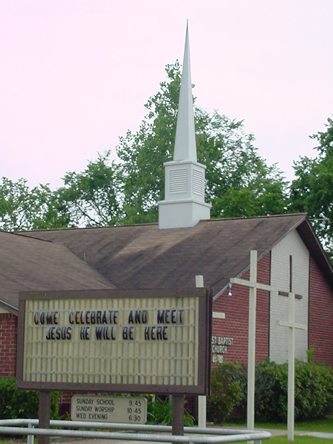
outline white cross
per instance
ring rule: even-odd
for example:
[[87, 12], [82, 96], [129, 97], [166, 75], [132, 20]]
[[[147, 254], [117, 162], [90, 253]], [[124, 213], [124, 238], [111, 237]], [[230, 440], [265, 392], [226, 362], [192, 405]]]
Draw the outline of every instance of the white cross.
[[290, 255], [290, 290], [288, 294], [288, 321], [279, 321], [280, 326], [288, 327], [289, 331], [288, 332], [288, 422], [288, 440], [293, 441], [294, 439], [294, 418], [295, 396], [295, 329], [307, 330], [306, 326], [295, 322], [295, 300], [302, 298], [299, 296], [292, 292], [292, 258]]
[[271, 291], [274, 289], [269, 285], [263, 284], [257, 282], [257, 250], [251, 250], [250, 255], [250, 276], [249, 281], [238, 278], [231, 278], [230, 280], [231, 284], [238, 284], [249, 288], [249, 316], [248, 353], [248, 372], [247, 395], [247, 427], [250, 431], [254, 429], [255, 403], [255, 354], [256, 332], [256, 293], [257, 289]]

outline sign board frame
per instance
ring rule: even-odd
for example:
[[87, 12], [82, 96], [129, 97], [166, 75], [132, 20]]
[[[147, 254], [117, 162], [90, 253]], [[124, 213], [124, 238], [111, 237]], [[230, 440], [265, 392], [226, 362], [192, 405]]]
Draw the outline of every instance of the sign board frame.
[[[42, 390], [59, 390], [80, 391], [138, 393], [185, 394], [192, 394], [201, 395], [208, 394], [210, 382], [211, 336], [211, 327], [212, 301], [211, 292], [205, 288], [181, 289], [155, 289], [131, 290], [123, 289], [97, 290], [45, 291], [31, 291], [19, 293], [19, 310], [18, 323], [16, 384], [18, 388]], [[117, 300], [121, 298], [125, 305], [130, 306], [130, 301], [134, 298], [138, 301], [152, 298], [158, 300], [165, 298], [175, 298], [180, 304], [188, 298], [197, 299], [197, 324], [196, 365], [197, 369], [196, 382], [191, 384], [175, 383], [171, 384], [151, 383], [146, 384], [138, 383], [118, 383], [74, 382], [31, 380], [25, 379], [25, 330], [28, 315], [26, 310], [27, 304], [31, 301], [37, 301], [37, 305], [51, 302], [56, 312], [58, 302], [70, 299], [74, 305], [79, 300], [91, 300], [92, 305], [99, 299]], [[66, 359], [66, 356], [60, 356], [59, 359]]]

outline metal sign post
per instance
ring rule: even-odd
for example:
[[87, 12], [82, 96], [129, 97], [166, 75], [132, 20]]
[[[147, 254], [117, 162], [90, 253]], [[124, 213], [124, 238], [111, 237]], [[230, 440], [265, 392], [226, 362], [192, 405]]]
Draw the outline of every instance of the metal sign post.
[[[39, 428], [47, 429], [50, 428], [50, 391], [43, 390], [39, 392], [39, 425], [38, 423]], [[41, 435], [38, 439], [38, 443], [41, 444], [49, 444], [49, 436]]]
[[172, 428], [172, 435], [178, 435], [183, 436], [184, 434], [184, 395], [180, 395], [178, 394], [176, 395], [172, 395], [172, 413], [173, 417]]

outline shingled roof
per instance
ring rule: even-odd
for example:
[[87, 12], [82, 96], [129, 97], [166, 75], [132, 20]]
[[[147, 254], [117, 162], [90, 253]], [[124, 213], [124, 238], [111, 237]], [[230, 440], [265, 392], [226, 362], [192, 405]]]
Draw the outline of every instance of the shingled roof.
[[80, 289], [113, 288], [110, 282], [74, 254], [65, 246], [60, 244], [11, 233], [0, 232], [0, 305], [4, 306], [10, 311], [16, 311], [18, 304], [18, 295], [20, 291], [31, 290], [61, 290]]
[[195, 283], [194, 276], [200, 274], [204, 276], [205, 284], [213, 288], [214, 294], [218, 294], [229, 282], [230, 277], [236, 276], [246, 270], [249, 264], [249, 251], [256, 248], [259, 257], [270, 251], [272, 247], [291, 231], [296, 229], [329, 280], [333, 285], [333, 275], [331, 266], [309, 224], [305, 214], [249, 218], [204, 220], [190, 228], [159, 229], [157, 224], [149, 224], [94, 228], [39, 231], [30, 232], [29, 235], [64, 245], [73, 253], [115, 286], [121, 288], [142, 288], [193, 287]]

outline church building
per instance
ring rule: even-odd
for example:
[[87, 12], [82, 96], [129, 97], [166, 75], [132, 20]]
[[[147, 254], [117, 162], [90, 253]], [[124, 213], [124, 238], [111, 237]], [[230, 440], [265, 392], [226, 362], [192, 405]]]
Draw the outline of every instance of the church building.
[[194, 288], [200, 280], [212, 290], [213, 300], [212, 343], [212, 365], [228, 360], [247, 363], [247, 352], [249, 305], [249, 288], [230, 281], [236, 278], [249, 279], [251, 250], [257, 251], [256, 282], [269, 285], [271, 290], [257, 290], [256, 329], [256, 361], [269, 359], [278, 363], [286, 362], [288, 347], [288, 329], [279, 323], [288, 320], [288, 301], [291, 292], [296, 295], [296, 322], [305, 325], [308, 329], [296, 331], [296, 357], [306, 361], [308, 349], [313, 349], [315, 360], [333, 367], [333, 269], [305, 213], [248, 218], [210, 219], [210, 204], [205, 202], [205, 166], [197, 162], [188, 35], [186, 39], [174, 156], [173, 160], [165, 163], [165, 199], [159, 203], [159, 223], [105, 227], [46, 230], [10, 233], [0, 231], [0, 376], [14, 376], [16, 371], [16, 338], [19, 292], [31, 290], [88, 290], [99, 289]]

